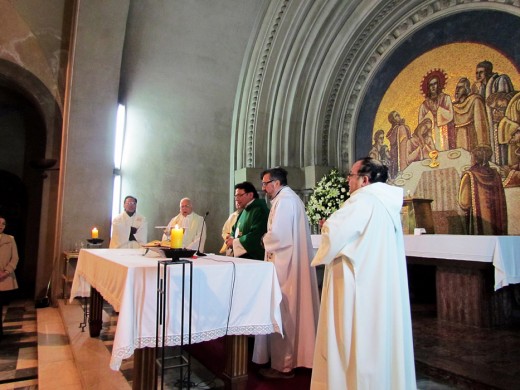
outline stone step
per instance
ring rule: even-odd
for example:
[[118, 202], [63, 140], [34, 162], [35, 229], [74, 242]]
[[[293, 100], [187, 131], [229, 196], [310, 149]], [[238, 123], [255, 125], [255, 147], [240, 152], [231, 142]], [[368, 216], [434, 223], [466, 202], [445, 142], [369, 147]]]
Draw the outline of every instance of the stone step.
[[109, 366], [110, 360], [110, 353], [100, 338], [91, 338], [88, 332], [88, 326], [83, 332], [79, 325], [83, 320], [83, 311], [80, 303], [76, 300], [72, 303], [67, 303], [63, 300], [59, 300], [58, 305], [65, 331], [70, 341], [71, 352], [77, 367], [78, 374], [85, 390], [130, 390], [131, 387], [120, 371], [112, 371]]
[[62, 389], [73, 390], [79, 390], [83, 389], [79, 374], [75, 364], [68, 338], [58, 309], [51, 307], [37, 309], [38, 352], [38, 390], [58, 390]]

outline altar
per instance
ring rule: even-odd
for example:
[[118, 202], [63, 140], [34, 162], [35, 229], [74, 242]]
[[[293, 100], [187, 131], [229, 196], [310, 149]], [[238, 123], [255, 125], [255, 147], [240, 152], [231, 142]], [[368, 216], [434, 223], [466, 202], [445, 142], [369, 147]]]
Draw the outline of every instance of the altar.
[[[445, 321], [480, 327], [489, 327], [507, 324], [511, 318], [512, 295], [509, 286], [520, 283], [520, 236], [483, 236], [428, 234], [424, 235], [405, 235], [404, 239], [407, 264], [435, 266], [435, 290], [437, 306], [437, 318]], [[317, 249], [321, 240], [321, 236], [313, 236], [313, 246]]]
[[[281, 292], [273, 263], [210, 255], [193, 260], [193, 274], [184, 277], [193, 277], [192, 324], [191, 340], [181, 331], [187, 324], [181, 323], [180, 316], [167, 312], [168, 327], [163, 341], [169, 346], [212, 340], [224, 336], [229, 336], [229, 345], [234, 355], [228, 354], [225, 376], [230, 388], [241, 388], [247, 378], [247, 335], [282, 333], [280, 308]], [[101, 329], [101, 315], [103, 299], [110, 303], [119, 314], [110, 365], [113, 370], [119, 370], [122, 360], [136, 354], [134, 361], [134, 389], [153, 389], [156, 338], [157, 262], [167, 260], [155, 254], [144, 256], [145, 249], [82, 249], [79, 254], [77, 267], [71, 290], [71, 298], [91, 296], [89, 330], [92, 337], [98, 337]], [[179, 281], [183, 278], [180, 267], [170, 266], [170, 307], [180, 307]]]

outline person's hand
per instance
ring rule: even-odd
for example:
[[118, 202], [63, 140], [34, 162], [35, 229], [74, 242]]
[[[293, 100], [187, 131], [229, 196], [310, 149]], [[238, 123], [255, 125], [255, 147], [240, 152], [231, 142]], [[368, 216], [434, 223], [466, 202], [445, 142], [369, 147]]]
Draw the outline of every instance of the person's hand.
[[227, 247], [230, 248], [234, 247], [233, 246], [233, 241], [234, 239], [228, 235], [228, 237], [227, 237], [225, 242]]
[[6, 279], [10, 274], [8, 271], [0, 271], [0, 281], [2, 281]]

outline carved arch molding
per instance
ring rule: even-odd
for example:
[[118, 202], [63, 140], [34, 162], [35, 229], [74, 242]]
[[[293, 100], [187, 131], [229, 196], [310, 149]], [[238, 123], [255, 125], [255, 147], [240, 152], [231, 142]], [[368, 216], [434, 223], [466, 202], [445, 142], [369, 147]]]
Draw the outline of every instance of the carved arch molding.
[[384, 60], [406, 39], [429, 24], [461, 12], [476, 10], [495, 10], [510, 13], [520, 17], [520, 0], [511, 1], [431, 0], [350, 0], [279, 0], [269, 2], [252, 35], [243, 66], [236, 102], [233, 129], [232, 172], [278, 165], [295, 168], [316, 167], [337, 167], [344, 171], [356, 156], [354, 140], [360, 106], [367, 89]]

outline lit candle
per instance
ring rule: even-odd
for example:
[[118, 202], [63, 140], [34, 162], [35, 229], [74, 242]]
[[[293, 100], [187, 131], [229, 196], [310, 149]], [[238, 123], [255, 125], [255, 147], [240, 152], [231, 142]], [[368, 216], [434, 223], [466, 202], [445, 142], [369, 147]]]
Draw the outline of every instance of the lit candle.
[[91, 232], [91, 238], [93, 239], [97, 239], [99, 236], [98, 229], [95, 227], [94, 227]]
[[171, 229], [170, 236], [170, 247], [173, 248], [182, 248], [183, 238], [183, 233], [184, 233], [183, 229], [178, 227], [178, 225], [175, 225], [175, 227]]

